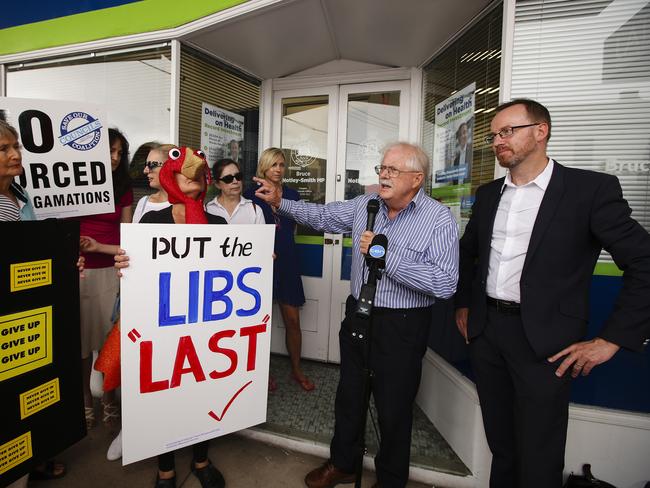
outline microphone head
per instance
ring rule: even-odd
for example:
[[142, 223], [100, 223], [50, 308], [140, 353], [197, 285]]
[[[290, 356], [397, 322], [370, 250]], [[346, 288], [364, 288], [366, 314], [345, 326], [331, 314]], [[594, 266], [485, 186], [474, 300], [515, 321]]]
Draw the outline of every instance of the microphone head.
[[368, 249], [367, 260], [367, 264], [369, 265], [374, 262], [380, 270], [385, 267], [385, 258], [387, 250], [387, 239], [386, 235], [382, 234], [376, 234], [373, 238]]
[[386, 235], [382, 234], [376, 234], [370, 244], [368, 251], [369, 256], [376, 259], [380, 259], [384, 258], [387, 250], [387, 239]]
[[379, 201], [376, 199], [372, 199], [368, 201], [367, 206], [367, 212], [370, 214], [374, 214], [378, 213], [379, 209]]

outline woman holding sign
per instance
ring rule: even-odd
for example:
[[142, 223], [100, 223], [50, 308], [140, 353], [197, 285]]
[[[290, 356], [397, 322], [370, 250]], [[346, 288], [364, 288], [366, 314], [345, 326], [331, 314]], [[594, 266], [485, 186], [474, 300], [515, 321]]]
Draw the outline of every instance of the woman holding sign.
[[[153, 194], [141, 197], [136, 206], [132, 219], [133, 223], [139, 223], [146, 212], [161, 210], [170, 206], [167, 194], [160, 184], [159, 175], [161, 169], [167, 158], [167, 153], [176, 146], [169, 144], [151, 143], [144, 165], [143, 173], [148, 180], [150, 188], [157, 190]], [[101, 351], [95, 365], [95, 369], [104, 373], [104, 391], [115, 389], [119, 384], [107, 384], [106, 378], [112, 374], [119, 378], [119, 345], [115, 347], [111, 342], [111, 336], [105, 342], [110, 345]], [[107, 460], [112, 461], [122, 458], [122, 434], [121, 430], [109, 446], [107, 453]], [[116, 337], [119, 342], [119, 332]], [[118, 357], [114, 357], [117, 350]], [[116, 328], [120, 327], [116, 324]]]
[[[124, 135], [116, 129], [110, 128], [109, 132], [110, 152], [115, 210], [107, 214], [80, 217], [80, 247], [86, 260], [86, 277], [80, 284], [80, 306], [83, 384], [86, 422], [88, 428], [92, 428], [95, 423], [94, 407], [90, 387], [93, 351], [99, 351], [112, 325], [111, 317], [119, 290], [119, 282], [114, 272], [112, 256], [116, 254], [120, 240], [120, 223], [131, 223], [133, 194], [128, 173], [128, 162], [129, 144]], [[105, 392], [102, 400], [104, 424], [115, 426], [119, 421], [119, 409], [113, 392]]]
[[[275, 210], [265, 202], [255, 196], [255, 189], [251, 188], [246, 191], [245, 196], [261, 207], [267, 224], [276, 224], [275, 247], [274, 252], [276, 257], [273, 280], [273, 296], [279, 305], [286, 331], [285, 341], [291, 364], [291, 377], [304, 391], [312, 391], [315, 387], [314, 383], [305, 376], [300, 366], [301, 345], [302, 339], [301, 334], [299, 309], [305, 302], [305, 298], [297, 256], [298, 250], [294, 240], [296, 224], [294, 220], [277, 214]], [[261, 155], [257, 170], [257, 177], [265, 179], [275, 185], [282, 188], [283, 199], [299, 200], [298, 192], [282, 184], [285, 171], [285, 159], [282, 150], [278, 148], [267, 148]]]
[[[182, 224], [226, 224], [226, 220], [221, 217], [205, 213], [202, 202], [210, 179], [210, 172], [203, 153], [187, 147], [173, 147], [169, 152], [169, 157], [160, 171], [159, 177], [161, 186], [167, 193], [171, 206], [161, 210], [145, 213], [140, 221], [142, 223]], [[209, 440], [193, 444], [193, 459], [191, 467], [193, 473], [200, 481], [202, 488], [224, 488], [225, 481], [220, 471], [213, 465], [208, 457]], [[175, 488], [176, 482], [174, 451], [158, 455], [158, 471], [155, 488]], [[128, 256], [121, 248], [115, 257], [115, 268], [122, 269], [128, 266]]]
[[[0, 222], [36, 220], [31, 200], [25, 189], [15, 182], [14, 177], [20, 176], [23, 172], [21, 148], [18, 133], [14, 127], [0, 119]], [[64, 464], [52, 460], [35, 466], [31, 473], [31, 480], [47, 480], [63, 477], [66, 473], [66, 468]], [[13, 483], [9, 487], [23, 487], [27, 485], [29, 475], [25, 475]], [[83, 271], [83, 259], [76, 263], [80, 271]]]

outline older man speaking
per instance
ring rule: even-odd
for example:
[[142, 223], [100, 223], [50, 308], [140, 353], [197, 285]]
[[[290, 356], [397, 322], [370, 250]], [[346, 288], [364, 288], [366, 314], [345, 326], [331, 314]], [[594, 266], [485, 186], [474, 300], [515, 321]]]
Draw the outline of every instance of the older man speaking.
[[[381, 438], [380, 448], [375, 461], [378, 485], [384, 488], [405, 486], [408, 476], [413, 403], [421, 378], [421, 361], [426, 349], [432, 306], [436, 297], [448, 298], [455, 292], [458, 276], [458, 226], [449, 210], [425, 194], [423, 188], [429, 164], [428, 158], [419, 146], [404, 143], [394, 143], [385, 148], [381, 164], [375, 167], [380, 185], [378, 194], [367, 194], [351, 200], [323, 205], [281, 199], [281, 191], [263, 180], [254, 179], [261, 185], [256, 194], [282, 214], [293, 217], [298, 223], [329, 233], [353, 233], [351, 292], [346, 304], [346, 315], [339, 334], [341, 358], [340, 377], [335, 403], [335, 431], [330, 450], [331, 459], [306, 475], [305, 482], [309, 488], [324, 488], [355, 481], [355, 468], [363, 453], [359, 436], [363, 419], [363, 346], [352, 334], [363, 320], [355, 313], [365, 274], [365, 257], [376, 233], [385, 235], [388, 243], [383, 277], [377, 284], [372, 313], [373, 330], [368, 365], [373, 372], [371, 387], [377, 409]], [[368, 201], [378, 200], [378, 210], [373, 230], [368, 230]]]

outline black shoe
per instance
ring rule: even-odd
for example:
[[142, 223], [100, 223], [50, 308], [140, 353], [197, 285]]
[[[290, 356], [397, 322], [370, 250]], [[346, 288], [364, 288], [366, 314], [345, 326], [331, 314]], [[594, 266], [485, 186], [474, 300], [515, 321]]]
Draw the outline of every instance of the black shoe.
[[176, 488], [176, 478], [175, 476], [169, 479], [160, 479], [158, 474], [157, 473], [156, 482], [154, 488]]
[[200, 481], [202, 488], [225, 488], [225, 480], [221, 472], [208, 460], [208, 465], [202, 468], [196, 468], [194, 461], [191, 464], [191, 471]]

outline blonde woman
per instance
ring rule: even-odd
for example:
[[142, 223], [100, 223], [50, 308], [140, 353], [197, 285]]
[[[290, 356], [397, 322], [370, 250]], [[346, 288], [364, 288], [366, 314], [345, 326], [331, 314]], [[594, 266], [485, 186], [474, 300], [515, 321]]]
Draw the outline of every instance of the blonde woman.
[[[250, 188], [245, 193], [245, 197], [251, 200], [262, 209], [266, 223], [276, 225], [275, 246], [274, 252], [276, 257], [274, 265], [273, 290], [274, 299], [278, 302], [285, 326], [286, 334], [285, 338], [287, 350], [290, 358], [292, 371], [291, 376], [300, 386], [304, 391], [311, 391], [316, 387], [304, 374], [300, 366], [301, 344], [301, 336], [299, 308], [305, 303], [305, 299], [297, 255], [298, 251], [294, 238], [296, 223], [292, 219], [276, 214], [274, 209], [262, 200], [255, 196], [255, 188]], [[263, 151], [258, 164], [257, 177], [265, 179], [272, 184], [282, 188], [282, 195], [284, 199], [299, 200], [298, 192], [282, 184], [286, 166], [284, 154], [280, 148], [270, 148]], [[275, 385], [270, 384], [270, 390]]]

